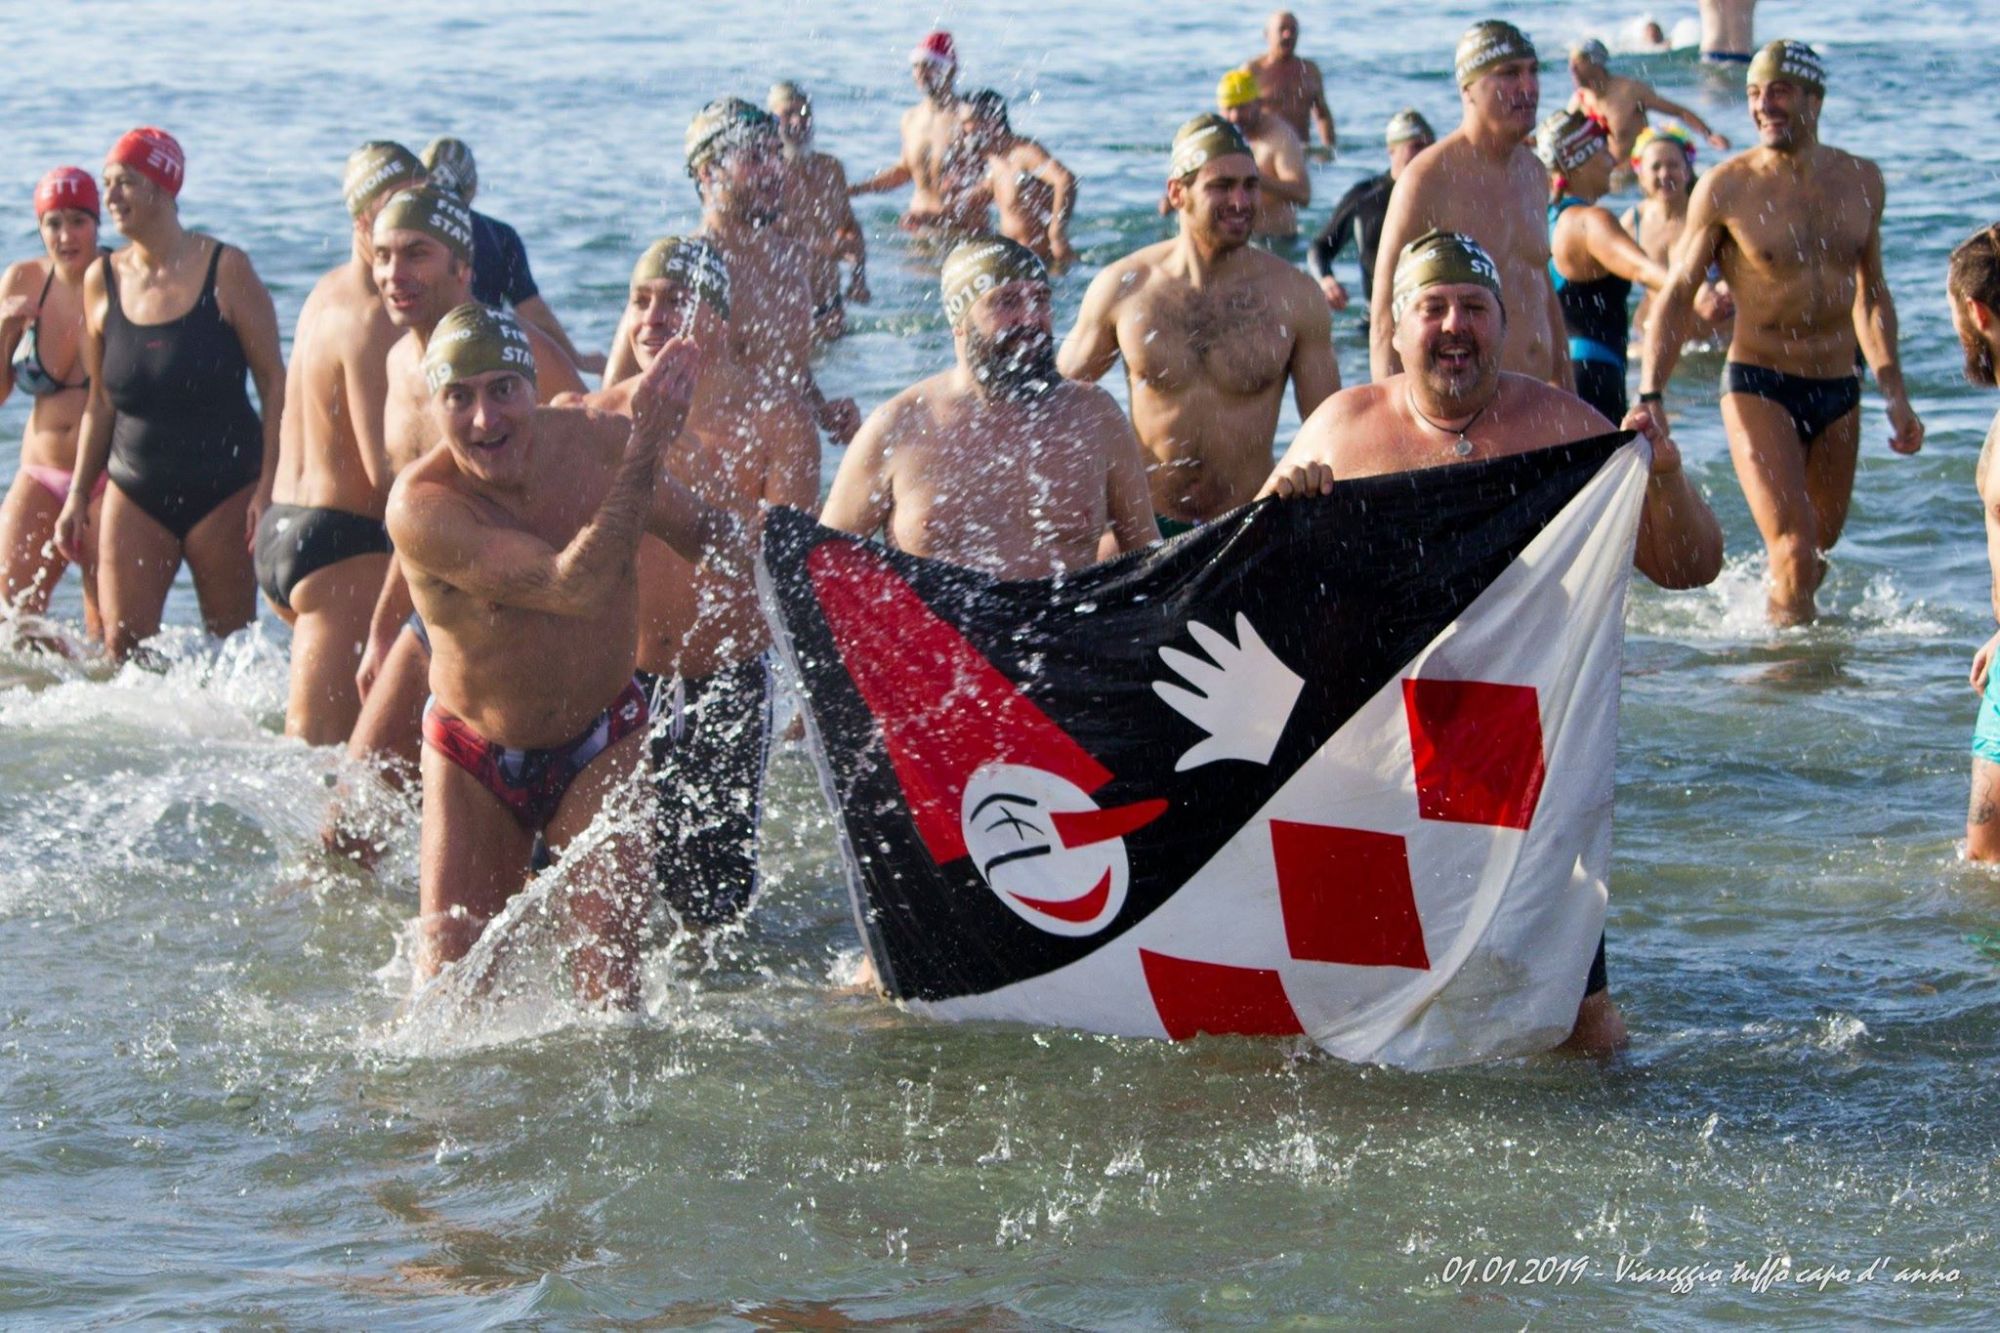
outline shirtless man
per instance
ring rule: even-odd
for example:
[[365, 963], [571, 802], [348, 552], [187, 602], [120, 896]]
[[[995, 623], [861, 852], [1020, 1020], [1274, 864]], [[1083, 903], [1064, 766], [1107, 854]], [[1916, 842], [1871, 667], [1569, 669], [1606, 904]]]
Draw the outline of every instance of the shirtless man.
[[1224, 75], [1217, 86], [1217, 110], [1238, 129], [1252, 150], [1259, 176], [1259, 203], [1252, 234], [1261, 238], [1290, 239], [1298, 235], [1297, 210], [1310, 204], [1311, 190], [1302, 140], [1285, 119], [1267, 112], [1256, 76], [1240, 69]]
[[[1948, 265], [1947, 291], [1954, 327], [1963, 347], [1967, 381], [1985, 388], [1997, 387], [1996, 365], [2000, 365], [2000, 225], [1985, 227], [1954, 249]], [[1978, 861], [2000, 861], [2000, 671], [1994, 671], [1995, 652], [2000, 652], [2000, 633], [1994, 634], [1976, 652], [1970, 674], [1971, 686], [1983, 696], [1972, 740], [1971, 798], [1966, 825], [1966, 857]], [[1996, 416], [1988, 431], [1978, 459], [1975, 480], [1984, 517], [1994, 616], [2000, 622], [2000, 443], [2000, 416]]]
[[273, 502], [260, 518], [254, 545], [255, 573], [269, 603], [293, 627], [285, 733], [315, 745], [345, 743], [361, 706], [354, 675], [389, 558], [389, 539], [381, 520], [391, 478], [382, 432], [386, 355], [401, 332], [388, 320], [372, 276], [372, 225], [383, 201], [401, 189], [421, 183], [423, 168], [414, 153], [397, 143], [369, 142], [349, 156], [343, 190], [353, 226], [349, 260], [319, 279], [300, 310], [292, 345]]
[[1158, 540], [1141, 451], [1131, 425], [1105, 390], [1064, 379], [1056, 369], [1048, 275], [1038, 256], [1006, 238], [980, 238], [957, 245], [942, 268], [942, 300], [952, 325], [958, 364], [903, 391], [873, 412], [841, 464], [821, 519], [828, 526], [866, 536], [882, 532], [895, 548], [1011, 579], [1042, 578], [1094, 564], [1107, 529], [1123, 552]]
[[1291, 127], [1303, 144], [1311, 144], [1312, 125], [1316, 123], [1328, 157], [1337, 149], [1335, 122], [1325, 96], [1322, 74], [1316, 63], [1295, 56], [1299, 30], [1297, 18], [1288, 11], [1275, 11], [1266, 22], [1267, 50], [1244, 64], [1244, 68], [1256, 78], [1270, 109]]
[[1776, 41], [1762, 49], [1747, 70], [1748, 102], [1761, 144], [1711, 169], [1696, 186], [1667, 286], [1655, 298], [1646, 331], [1641, 401], [1658, 403], [1682, 347], [1689, 308], [1712, 263], [1718, 264], [1737, 306], [1720, 404], [1736, 470], [1769, 553], [1768, 612], [1775, 625], [1801, 624], [1815, 618], [1815, 595], [1848, 515], [1860, 441], [1860, 385], [1854, 369], [1857, 338], [1885, 402], [1896, 453], [1920, 450], [1924, 428], [1910, 406], [1897, 357], [1897, 320], [1882, 264], [1880, 228], [1886, 189], [1878, 166], [1818, 141], [1826, 73], [1816, 53], [1802, 42]]
[[1108, 267], [1089, 285], [1077, 321], [1060, 350], [1058, 366], [1068, 378], [1096, 381], [1124, 356], [1135, 428], [1148, 454], [1153, 507], [1169, 537], [1248, 502], [1267, 474], [1285, 385], [1289, 377], [1302, 421], [1340, 384], [1326, 301], [1312, 280], [1288, 262], [1248, 245], [1259, 194], [1258, 167], [1239, 130], [1217, 115], [1192, 119], [1177, 132], [1169, 165], [1168, 200], [1178, 215], [1178, 237], [1140, 250]]
[[1641, 133], [1647, 129], [1649, 110], [1677, 117], [1717, 149], [1728, 150], [1729, 139], [1713, 131], [1696, 112], [1661, 95], [1652, 85], [1640, 79], [1609, 72], [1609, 52], [1602, 41], [1589, 38], [1570, 47], [1569, 68], [1576, 89], [1569, 106], [1606, 125], [1613, 159], [1621, 165], [1629, 161]]
[[[1393, 297], [1388, 316], [1404, 372], [1333, 395], [1304, 425], [1262, 492], [1285, 497], [1328, 493], [1334, 481], [1517, 454], [1604, 434], [1612, 424], [1581, 400], [1528, 376], [1502, 372], [1500, 356], [1508, 315], [1497, 265], [1470, 237], [1431, 232], [1404, 249], [1389, 274]], [[1681, 470], [1680, 456], [1663, 423], [1640, 406], [1626, 416], [1622, 427], [1644, 432], [1654, 448], [1633, 563], [1663, 588], [1691, 588], [1711, 583], [1721, 569], [1724, 543], [1715, 517]], [[1601, 944], [1567, 1047], [1590, 1051], [1607, 1051], [1625, 1041], [1625, 1024], [1606, 986]]]
[[[1473, 236], [1499, 265], [1502, 284], [1513, 295], [1502, 350], [1502, 369], [1531, 376], [1565, 389], [1573, 387], [1565, 327], [1548, 271], [1547, 172], [1526, 143], [1536, 127], [1539, 98], [1538, 58], [1531, 42], [1512, 24], [1492, 19], [1472, 26], [1458, 43], [1454, 67], [1465, 115], [1460, 128], [1417, 157], [1395, 185], [1379, 244], [1381, 256], [1396, 255], [1418, 235], [1433, 229]], [[1378, 265], [1370, 308], [1371, 378], [1379, 381], [1400, 370], [1390, 314], [1393, 265]]]
[[[400, 476], [389, 499], [388, 525], [435, 648], [424, 720], [419, 979], [427, 979], [469, 951], [487, 924], [525, 884], [537, 833], [557, 855], [629, 780], [641, 756], [648, 717], [645, 697], [633, 676], [638, 604], [635, 556], [642, 532], [658, 535], [693, 560], [720, 547], [743, 559], [739, 525], [659, 474], [659, 453], [680, 431], [699, 366], [699, 353], [684, 344], [666, 350], [635, 390], [631, 417], [536, 405], [533, 355], [513, 316], [469, 302], [446, 315], [433, 332], [423, 361], [441, 441]], [[638, 1002], [637, 938], [650, 896], [634, 890], [644, 841], [616, 831], [578, 863], [568, 909], [581, 937], [570, 956], [578, 990], [587, 1002], [631, 1009]]]
[[[852, 398], [825, 399], [809, 364], [815, 341], [808, 257], [777, 226], [787, 174], [775, 118], [740, 98], [728, 97], [711, 102], [693, 119], [685, 138], [687, 170], [696, 182], [703, 206], [701, 235], [719, 250], [729, 270], [734, 313], [729, 329], [735, 361], [755, 375], [764, 393], [798, 395], [822, 430], [838, 444], [847, 444], [860, 424], [860, 412]], [[604, 384], [611, 388], [638, 373], [629, 305], [618, 328]], [[809, 470], [818, 475], [818, 449], [815, 440]]]
[[977, 181], [963, 176], [977, 165], [961, 151], [964, 128], [963, 104], [954, 87], [959, 63], [950, 33], [939, 30], [929, 33], [910, 53], [913, 78], [925, 99], [905, 111], [901, 120], [901, 155], [895, 165], [849, 187], [850, 195], [884, 192], [910, 184], [914, 193], [900, 223], [905, 230], [943, 233], [984, 231], [984, 210], [973, 220], [965, 216], [965, 191]]
[[1701, 59], [1705, 62], [1720, 64], [1748, 64], [1755, 49], [1753, 31], [1755, 0], [1699, 0]]
[[999, 213], [998, 233], [1034, 251], [1056, 273], [1064, 272], [1077, 258], [1068, 238], [1068, 225], [1076, 202], [1076, 180], [1073, 174], [1038, 142], [1013, 132], [1004, 98], [994, 90], [984, 88], [967, 97], [968, 147], [987, 164], [984, 185]]
[[[783, 149], [786, 174], [777, 229], [803, 249], [809, 259], [815, 333], [821, 342], [836, 340], [845, 332], [845, 301], [866, 304], [871, 299], [865, 278], [866, 246], [864, 234], [853, 212], [844, 167], [836, 157], [813, 149], [814, 122], [811, 101], [798, 84], [787, 81], [774, 84], [767, 97], [767, 110], [776, 118]], [[851, 266], [851, 275], [843, 294], [841, 268], [843, 261]]]
[[[767, 656], [769, 636], [749, 570], [691, 562], [662, 542], [644, 539], [639, 546], [639, 677], [654, 715], [648, 771], [654, 794], [655, 867], [661, 893], [682, 923], [707, 926], [725, 922], [746, 911], [758, 888], [757, 835], [771, 731], [772, 682]], [[666, 237], [645, 250], [631, 276], [628, 326], [642, 374], [679, 341], [698, 348], [705, 367], [680, 436], [662, 453], [665, 472], [705, 502], [756, 526], [762, 505], [784, 504], [811, 511], [819, 498], [815, 426], [798, 396], [764, 394], [731, 350], [731, 276], [718, 250], [702, 238]], [[584, 400], [606, 411], [629, 413], [643, 379], [631, 379]]]

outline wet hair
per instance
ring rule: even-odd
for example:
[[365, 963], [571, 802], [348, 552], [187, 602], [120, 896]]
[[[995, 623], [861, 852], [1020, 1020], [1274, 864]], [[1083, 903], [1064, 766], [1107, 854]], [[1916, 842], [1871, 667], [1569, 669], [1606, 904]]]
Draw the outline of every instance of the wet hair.
[[1947, 286], [1954, 298], [1975, 300], [2000, 315], [2000, 222], [1982, 229], [1958, 245], [1949, 256]]
[[973, 92], [965, 98], [974, 117], [995, 123], [1004, 132], [1012, 134], [1005, 98], [997, 91], [987, 87]]

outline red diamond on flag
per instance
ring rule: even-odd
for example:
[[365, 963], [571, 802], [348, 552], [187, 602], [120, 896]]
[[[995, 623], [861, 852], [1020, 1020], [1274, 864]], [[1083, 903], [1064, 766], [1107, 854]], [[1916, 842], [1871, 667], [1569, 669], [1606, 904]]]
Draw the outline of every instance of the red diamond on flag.
[[1427, 819], [1528, 829], [1546, 775], [1537, 691], [1530, 687], [1485, 682], [1405, 679], [1404, 690], [1420, 815]]
[[1276, 970], [1230, 966], [1174, 957], [1141, 948], [1139, 952], [1146, 980], [1159, 1016], [1171, 1040], [1188, 1040], [1199, 1034], [1270, 1036], [1301, 1035], [1304, 1030], [1285, 992], [1280, 975]]
[[1413, 892], [1404, 838], [1371, 831], [1272, 820], [1271, 832], [1282, 913], [1290, 954], [1299, 960], [1366, 966], [1393, 966], [1429, 970], [1428, 955]]

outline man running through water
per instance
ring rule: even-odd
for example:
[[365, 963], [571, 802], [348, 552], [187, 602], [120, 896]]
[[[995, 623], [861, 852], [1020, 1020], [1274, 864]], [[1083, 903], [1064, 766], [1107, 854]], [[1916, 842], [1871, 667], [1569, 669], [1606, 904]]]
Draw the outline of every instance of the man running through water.
[[[595, 819], [608, 798], [629, 781], [643, 751], [648, 717], [645, 695], [633, 676], [638, 603], [635, 556], [642, 533], [657, 535], [693, 560], [721, 547], [744, 560], [739, 525], [660, 474], [659, 455], [681, 428], [699, 369], [699, 353], [685, 344], [670, 346], [638, 384], [629, 417], [536, 405], [533, 352], [512, 316], [469, 302], [439, 321], [422, 362], [442, 440], [398, 478], [388, 509], [388, 525], [435, 648], [424, 717], [420, 980], [463, 956], [526, 880], [537, 833], [557, 855]], [[644, 839], [616, 830], [577, 862], [568, 908], [582, 938], [571, 955], [576, 986], [586, 1002], [630, 1009], [638, 1002], [637, 938], [651, 896], [637, 891]]]
[[1335, 121], [1326, 99], [1321, 71], [1316, 64], [1295, 55], [1299, 32], [1298, 19], [1288, 11], [1276, 11], [1268, 18], [1265, 29], [1267, 51], [1245, 63], [1244, 68], [1255, 77], [1270, 110], [1292, 128], [1302, 143], [1310, 146], [1313, 126], [1317, 126], [1328, 157], [1336, 150]]
[[1168, 200], [1178, 217], [1177, 237], [1142, 249], [1108, 267], [1089, 285], [1077, 321], [1060, 350], [1058, 366], [1070, 378], [1095, 382], [1124, 357], [1134, 424], [1148, 456], [1153, 507], [1169, 537], [1248, 502], [1269, 472], [1272, 446], [1288, 378], [1302, 420], [1341, 384], [1325, 298], [1304, 272], [1248, 243], [1260, 191], [1256, 162], [1238, 129], [1217, 115], [1191, 119], [1177, 132], [1168, 168]]
[[383, 437], [386, 356], [401, 332], [388, 318], [372, 275], [372, 226], [385, 199], [422, 181], [423, 168], [416, 156], [400, 144], [378, 141], [365, 144], [348, 158], [343, 192], [352, 223], [349, 259], [319, 279], [300, 310], [292, 343], [273, 502], [260, 518], [254, 549], [256, 575], [268, 602], [292, 627], [286, 733], [316, 745], [345, 743], [361, 707], [355, 675], [389, 558], [389, 540], [381, 519], [392, 477]]
[[[1990, 389], [2000, 383], [1995, 367], [2000, 365], [2000, 223], [1984, 228], [1954, 249], [1948, 264], [1947, 291], [1954, 328], [1963, 346], [1965, 378], [1974, 385]], [[1994, 671], [1994, 658], [2000, 647], [2000, 632], [1996, 632], [1975, 653], [1969, 680], [1982, 697], [1972, 741], [1971, 797], [1966, 824], [1966, 858], [1979, 861], [2000, 861], [2000, 671]], [[1994, 618], [2000, 622], [2000, 442], [2000, 415], [1996, 415], [1985, 437], [1977, 463], [1975, 481], [1984, 517]]]
[[1389, 171], [1359, 181], [1337, 202], [1329, 221], [1309, 247], [1308, 270], [1318, 279], [1331, 310], [1346, 310], [1351, 296], [1333, 273], [1333, 262], [1351, 239], [1355, 246], [1363, 294], [1372, 294], [1376, 260], [1393, 186], [1417, 155], [1437, 140], [1429, 121], [1413, 108], [1404, 108], [1389, 119], [1385, 133]]
[[1259, 238], [1288, 239], [1297, 236], [1297, 210], [1310, 204], [1311, 190], [1303, 144], [1298, 134], [1280, 117], [1267, 113], [1256, 76], [1240, 69], [1223, 75], [1217, 87], [1217, 107], [1221, 115], [1236, 127], [1252, 150], [1259, 176], [1259, 202], [1252, 234]]
[[[808, 255], [815, 332], [820, 341], [833, 341], [845, 332], [845, 303], [867, 304], [870, 298], [865, 276], [866, 242], [849, 200], [846, 174], [840, 160], [813, 147], [814, 121], [810, 99], [798, 84], [787, 81], [772, 85], [766, 107], [776, 120], [782, 142], [786, 175], [777, 228]], [[851, 273], [843, 294], [841, 264], [849, 264]]]
[[[1547, 173], [1526, 142], [1536, 128], [1539, 99], [1538, 57], [1531, 41], [1513, 24], [1490, 19], [1475, 25], [1462, 36], [1455, 55], [1455, 72], [1464, 110], [1462, 126], [1416, 159], [1396, 183], [1380, 241], [1381, 253], [1393, 255], [1425, 231], [1440, 230], [1473, 236], [1499, 266], [1502, 285], [1513, 294], [1501, 352], [1502, 369], [1531, 376], [1566, 389], [1573, 387], [1564, 322], [1548, 274]], [[1370, 306], [1371, 377], [1379, 381], [1400, 370], [1393, 335], [1391, 268], [1378, 268]]]
[[1728, 150], [1730, 141], [1713, 130], [1695, 111], [1665, 97], [1644, 80], [1609, 72], [1609, 50], [1596, 38], [1575, 43], [1570, 49], [1569, 68], [1576, 91], [1569, 107], [1605, 124], [1614, 160], [1622, 165], [1630, 159], [1640, 135], [1648, 128], [1648, 111], [1674, 116], [1706, 139], [1713, 148]]
[[1709, 171], [1696, 186], [1667, 286], [1655, 296], [1646, 331], [1641, 401], [1659, 402], [1679, 354], [1692, 301], [1712, 264], [1719, 264], [1738, 309], [1723, 377], [1721, 408], [1736, 471], [1768, 551], [1768, 614], [1775, 625], [1805, 624], [1816, 616], [1816, 593], [1849, 511], [1860, 440], [1860, 384], [1855, 372], [1857, 338], [1884, 398], [1896, 453], [1918, 452], [1924, 427], [1910, 406], [1897, 357], [1897, 320], [1882, 264], [1880, 226], [1886, 190], [1878, 166], [1818, 141], [1826, 72], [1816, 52], [1801, 42], [1776, 41], [1763, 48], [1747, 70], [1748, 101], [1761, 144]]
[[1013, 132], [1004, 98], [994, 90], [984, 88], [967, 97], [968, 146], [986, 165], [985, 186], [999, 215], [998, 233], [1034, 251], [1055, 272], [1063, 272], [1078, 258], [1068, 239], [1068, 226], [1076, 201], [1076, 178], [1070, 170], [1036, 141]]
[[957, 179], [966, 166], [962, 143], [965, 131], [963, 105], [954, 87], [959, 65], [954, 41], [946, 30], [931, 31], [910, 53], [912, 75], [924, 99], [904, 112], [900, 124], [901, 153], [896, 164], [848, 187], [851, 195], [885, 192], [910, 184], [913, 193], [900, 223], [905, 230], [921, 232], [983, 230], [980, 226], [965, 227], [959, 213], [961, 198], [971, 181]]
[[[1327, 494], [1336, 481], [1512, 455], [1604, 434], [1612, 424], [1580, 399], [1528, 376], [1502, 371], [1500, 353], [1509, 316], [1498, 266], [1470, 237], [1433, 231], [1405, 247], [1389, 276], [1393, 297], [1388, 316], [1403, 372], [1332, 395], [1306, 423], [1260, 493], [1286, 497]], [[1641, 431], [1652, 444], [1652, 459], [1634, 555], [1635, 567], [1663, 588], [1693, 588], [1711, 583], [1720, 571], [1724, 544], [1716, 518], [1682, 471], [1680, 456], [1662, 421], [1640, 406], [1626, 416], [1622, 428]], [[1626, 1040], [1625, 1022], [1607, 988], [1602, 943], [1586, 980], [1568, 1049], [1606, 1052]]]

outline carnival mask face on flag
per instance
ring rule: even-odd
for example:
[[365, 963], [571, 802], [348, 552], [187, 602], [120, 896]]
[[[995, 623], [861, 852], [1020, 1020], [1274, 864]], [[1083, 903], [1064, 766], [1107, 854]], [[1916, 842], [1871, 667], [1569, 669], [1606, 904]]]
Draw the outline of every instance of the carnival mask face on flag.
[[1338, 1056], [1426, 1067], [1546, 1048], [1568, 1034], [1603, 922], [1624, 598], [1647, 468], [1639, 446], [1618, 435], [1509, 458], [1344, 483], [1325, 499], [1261, 503], [1164, 545], [1058, 579], [1013, 583], [891, 551], [778, 510], [767, 519], [759, 582], [806, 705], [815, 757], [838, 818], [856, 911], [878, 971], [893, 995], [939, 1018], [1000, 1018], [1129, 1035], [1304, 1034]]

